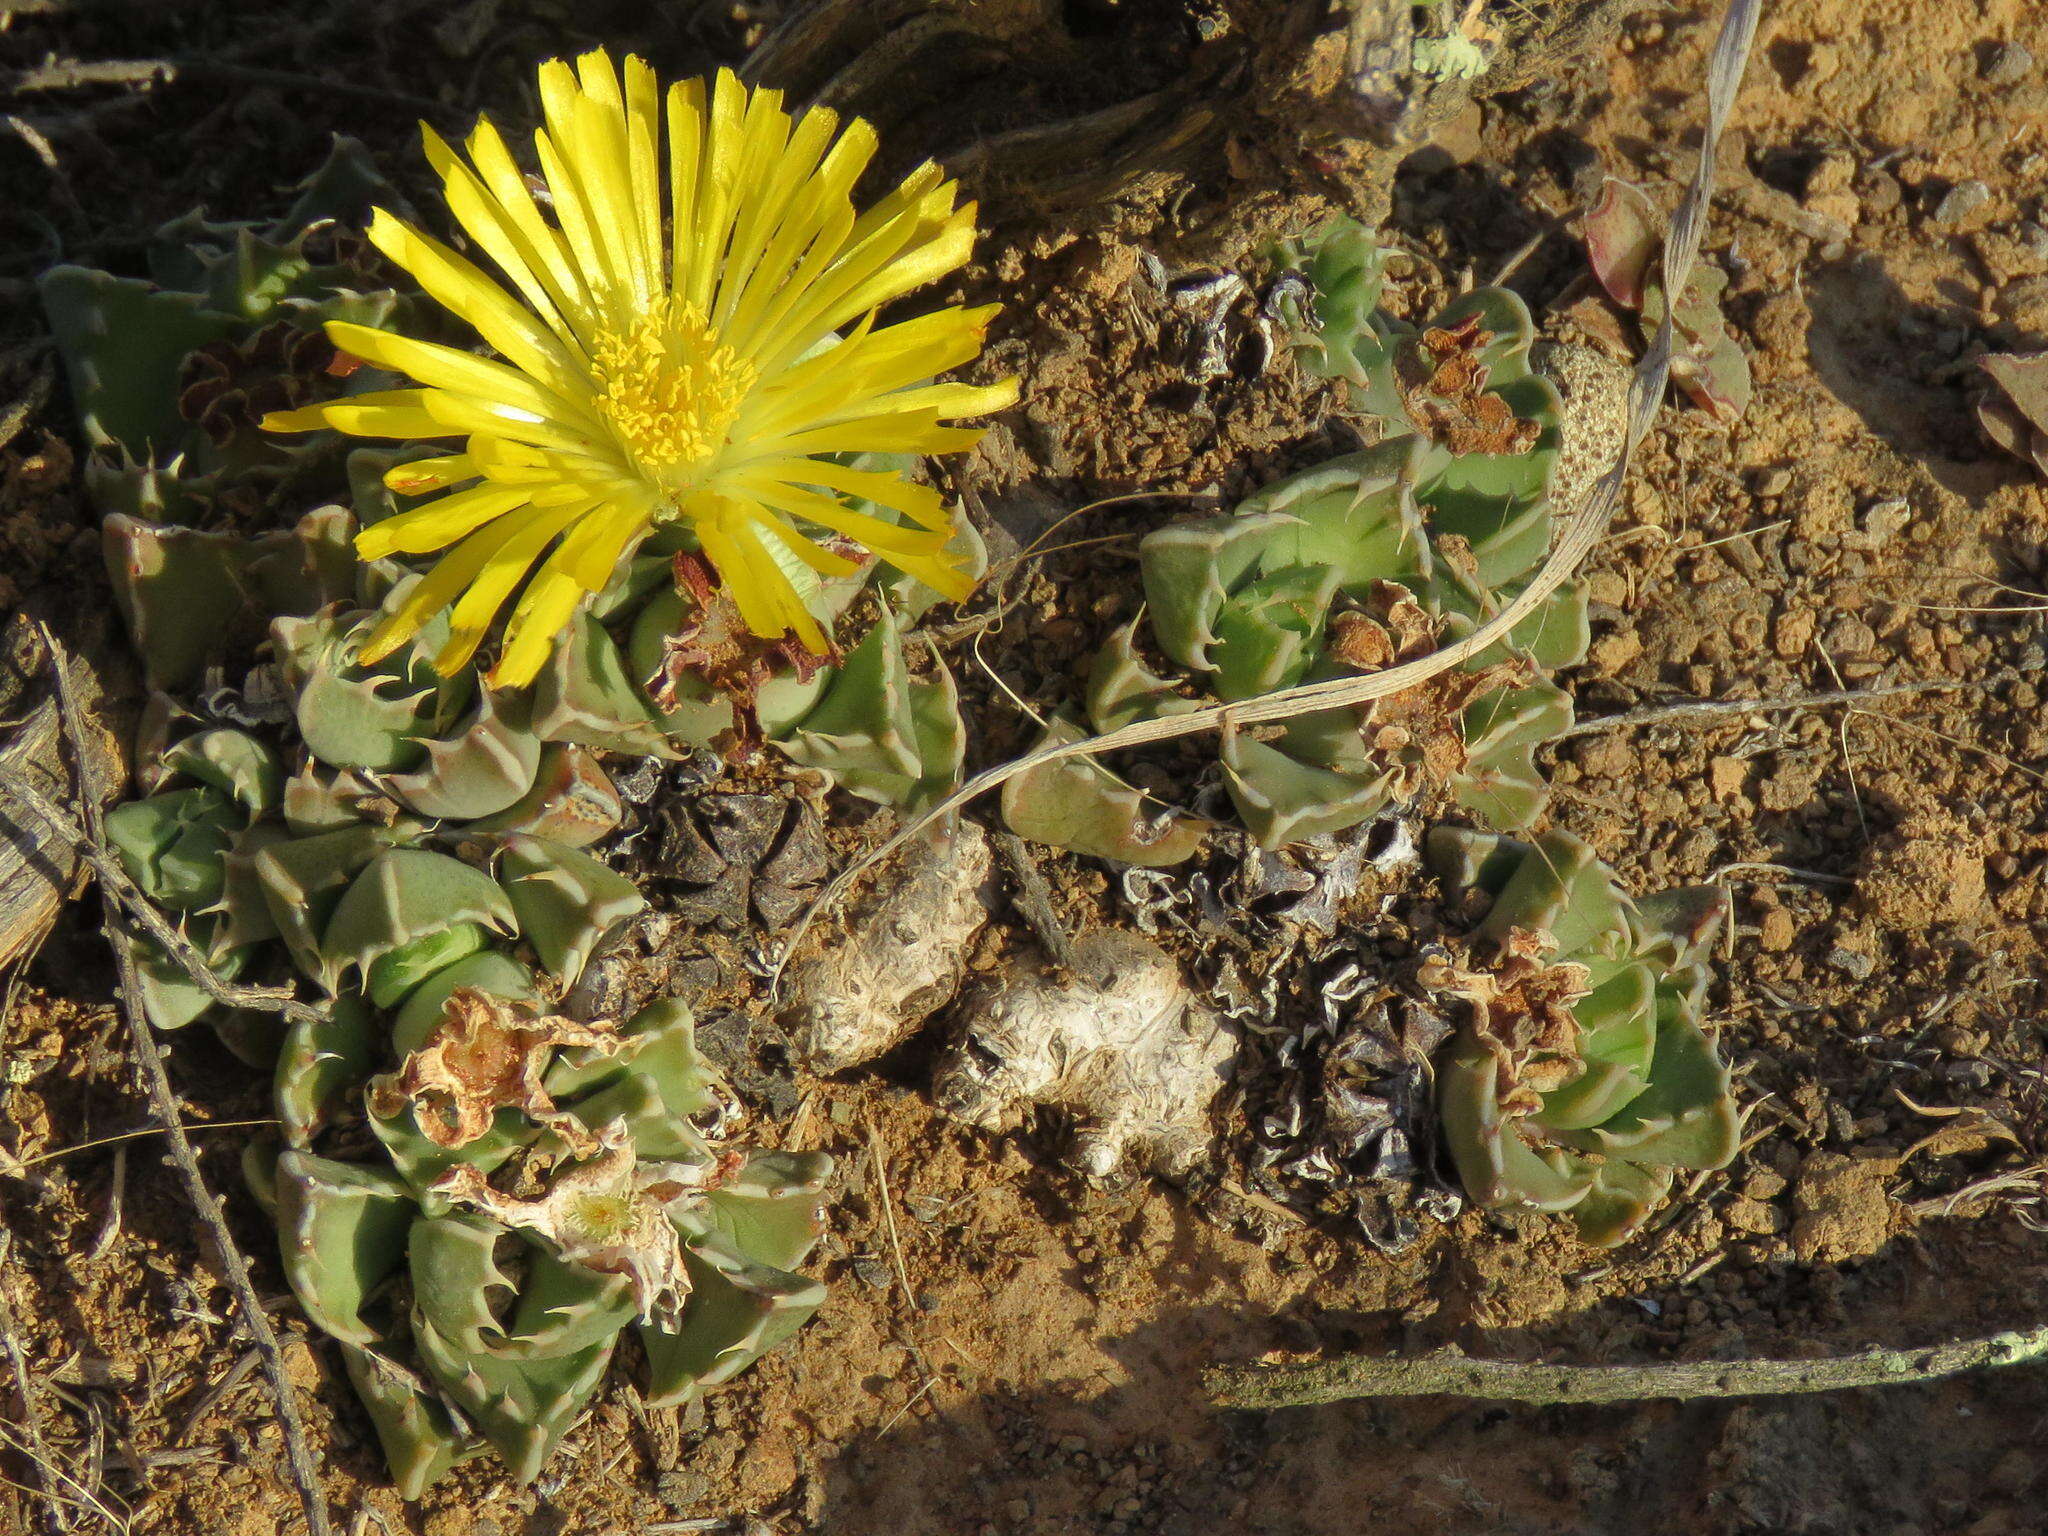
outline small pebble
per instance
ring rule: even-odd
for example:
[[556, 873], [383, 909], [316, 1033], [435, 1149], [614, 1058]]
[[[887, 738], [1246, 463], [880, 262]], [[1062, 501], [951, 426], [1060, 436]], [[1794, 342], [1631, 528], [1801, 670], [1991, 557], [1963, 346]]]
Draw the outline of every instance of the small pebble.
[[1991, 198], [1990, 188], [1982, 180], [1970, 179], [1956, 184], [1944, 195], [1931, 216], [1932, 223], [1944, 226], [1959, 224], [1987, 204]]
[[2030, 50], [2017, 41], [1998, 44], [1986, 60], [1981, 71], [1981, 77], [1988, 85], [2005, 86], [2017, 83], [2032, 71], [2034, 60]]
[[1868, 954], [1838, 946], [1832, 949], [1829, 955], [1829, 963], [1858, 981], [1866, 979], [1875, 971], [1875, 958]]

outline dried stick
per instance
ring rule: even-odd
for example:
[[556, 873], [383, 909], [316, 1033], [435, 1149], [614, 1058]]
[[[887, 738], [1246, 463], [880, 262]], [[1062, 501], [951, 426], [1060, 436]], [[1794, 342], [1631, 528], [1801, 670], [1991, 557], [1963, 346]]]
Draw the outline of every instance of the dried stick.
[[1817, 691], [1775, 700], [1752, 699], [1691, 701], [1651, 707], [1579, 721], [1548, 739], [1555, 742], [1592, 734], [1732, 715], [1823, 707], [1836, 704], [1857, 704], [1884, 698], [1994, 686], [2001, 678], [1989, 677], [1979, 679], [1928, 681], [1858, 690], [1842, 689]]
[[[193, 946], [147, 899], [108, 851], [97, 830], [99, 806], [95, 799], [87, 809], [88, 825], [84, 825], [19, 775], [0, 768], [0, 794], [25, 808], [70, 842], [78, 856], [92, 869], [106, 895], [120, 905], [146, 933], [212, 1000], [225, 1006], [280, 1013], [292, 1022], [315, 1021], [323, 1017], [321, 1010], [298, 1000], [289, 989], [246, 987], [221, 981]], [[45, 626], [38, 626], [47, 645], [58, 645]]]
[[[771, 999], [779, 990], [782, 974], [816, 917], [844, 895], [861, 873], [931, 827], [957, 814], [968, 803], [1029, 768], [1212, 731], [1228, 731], [1339, 707], [1355, 707], [1411, 689], [1476, 657], [1499, 642], [1570, 577], [1603, 534], [1620, 500], [1637, 447], [1655, 418], [1668, 387], [1676, 333], [1667, 312], [1630, 382], [1628, 428], [1618, 458], [1566, 520], [1544, 564], [1514, 598], [1463, 639], [1415, 660], [1382, 671], [1282, 689], [1246, 701], [1202, 708], [1165, 718], [1141, 720], [1107, 733], [1040, 749], [984, 771], [836, 875], [798, 918], [768, 979]], [[1730, 0], [1708, 68], [1708, 112], [1693, 178], [1674, 216], [1661, 259], [1666, 292], [1682, 293], [1690, 279], [1709, 211], [1717, 152], [1756, 30], [1759, 0]]]
[[1013, 902], [1054, 963], [1069, 970], [1073, 968], [1073, 943], [1053, 908], [1051, 886], [1032, 857], [1023, 839], [1012, 833], [1004, 831], [990, 833], [990, 841], [1016, 882]]
[[1920, 1383], [1975, 1370], [2027, 1363], [2048, 1354], [2048, 1325], [1915, 1349], [1880, 1349], [1821, 1359], [1766, 1359], [1613, 1366], [1579, 1366], [1472, 1359], [1452, 1348], [1409, 1359], [1348, 1355], [1325, 1361], [1212, 1368], [1204, 1373], [1204, 1385], [1217, 1407], [1270, 1410], [1350, 1399], [1437, 1395], [1543, 1405], [1632, 1402], [1664, 1398], [1693, 1400], [1817, 1393], [1862, 1387]]
[[229, 63], [203, 56], [159, 59], [86, 61], [58, 60], [19, 71], [0, 88], [17, 95], [108, 85], [171, 86], [183, 79], [314, 92], [343, 96], [433, 117], [447, 117], [459, 110], [444, 102], [341, 78]]
[[54, 1465], [41, 1429], [42, 1413], [33, 1391], [32, 1377], [14, 1328], [11, 1306], [5, 1293], [4, 1266], [12, 1251], [11, 1235], [0, 1229], [0, 1345], [8, 1357], [21, 1407], [21, 1423], [27, 1443], [28, 1460], [44, 1503], [46, 1522], [53, 1533], [62, 1533], [70, 1528], [58, 1496], [53, 1488], [51, 1470]]
[[[271, 1387], [284, 1442], [287, 1465], [302, 1502], [310, 1536], [333, 1536], [318, 1475], [296, 1406], [280, 1343], [255, 1289], [246, 1261], [235, 1244], [221, 1205], [207, 1185], [188, 1136], [160, 1050], [142, 1008], [140, 984], [131, 937], [122, 922], [121, 905], [110, 886], [102, 882], [101, 893], [105, 924], [116, 962], [121, 1010], [127, 1024], [137, 1069], [198, 1217], [212, 1238], [227, 1281]], [[39, 626], [50, 654], [64, 735], [70, 747], [87, 836], [96, 850], [104, 854], [105, 844], [99, 794], [65, 647], [46, 626]]]

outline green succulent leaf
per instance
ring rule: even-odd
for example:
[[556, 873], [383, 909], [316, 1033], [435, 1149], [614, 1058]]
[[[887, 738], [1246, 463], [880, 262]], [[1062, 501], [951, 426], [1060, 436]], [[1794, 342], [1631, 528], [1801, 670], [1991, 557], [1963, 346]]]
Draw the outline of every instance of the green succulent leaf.
[[618, 792], [596, 757], [589, 749], [562, 742], [547, 742], [540, 751], [531, 786], [523, 796], [501, 812], [469, 822], [467, 831], [476, 835], [523, 833], [579, 849], [593, 843], [615, 831], [625, 813]]
[[[467, 701], [474, 674], [445, 677], [433, 670], [430, 658], [446, 640], [447, 618], [440, 615], [399, 651], [371, 667], [357, 659], [378, 618], [372, 613], [328, 608], [308, 618], [280, 617], [272, 622], [272, 636], [288, 682], [296, 692], [294, 710], [300, 733], [313, 756], [331, 767], [388, 772], [411, 769], [427, 755], [421, 741], [444, 734]], [[386, 606], [410, 591], [410, 581], [393, 589]]]
[[1141, 543], [1141, 570], [1153, 634], [1170, 659], [1191, 670], [1206, 673], [1214, 670], [1213, 650], [1220, 640], [1215, 627], [1229, 597], [1252, 576], [1266, 556], [1268, 545], [1294, 524], [1284, 513], [1194, 519], [1154, 531]]
[[1176, 692], [1171, 682], [1149, 671], [1137, 654], [1135, 639], [1139, 619], [1118, 630], [1092, 661], [1086, 701], [1090, 722], [1097, 734], [1106, 734], [1143, 719], [1159, 718], [1188, 712], [1200, 707], [1200, 702]]
[[370, 1415], [399, 1496], [406, 1500], [417, 1500], [433, 1482], [483, 1448], [461, 1436], [445, 1405], [419, 1378], [382, 1353], [344, 1344], [341, 1351], [351, 1384]]
[[360, 1315], [367, 1299], [406, 1259], [406, 1234], [415, 1217], [415, 1203], [399, 1180], [378, 1170], [287, 1149], [277, 1159], [275, 1186], [280, 1237], [286, 1274], [303, 1308], [324, 1331], [346, 1342], [364, 1346], [377, 1342], [380, 1334]]
[[198, 294], [165, 291], [154, 284], [75, 266], [56, 266], [42, 273], [37, 285], [66, 372], [82, 432], [90, 445], [119, 444], [138, 458], [175, 451], [191, 430], [177, 413], [180, 368], [188, 354], [209, 343], [234, 337], [243, 323], [236, 316], [208, 306]]
[[1491, 1208], [1518, 1206], [1543, 1211], [1567, 1210], [1584, 1198], [1592, 1183], [1593, 1170], [1586, 1161], [1558, 1147], [1538, 1149], [1525, 1139], [1513, 1121], [1502, 1113], [1498, 1088], [1499, 1060], [1467, 1033], [1461, 1035], [1439, 1074], [1439, 1110], [1444, 1136], [1469, 1196], [1479, 1205]]
[[1361, 824], [1379, 813], [1394, 798], [1390, 771], [1343, 772], [1315, 766], [1243, 733], [1225, 736], [1221, 752], [1226, 785], [1241, 818], [1260, 847], [1270, 849]]
[[[630, 1075], [645, 1078], [664, 1119], [683, 1125], [722, 1105], [729, 1094], [719, 1073], [697, 1049], [692, 1011], [680, 998], [666, 998], [650, 1003], [619, 1029], [625, 1043], [617, 1053], [608, 1056], [589, 1049], [569, 1049], [558, 1054], [544, 1078], [545, 1087], [558, 1102], [569, 1102], [611, 1087]], [[666, 1152], [655, 1150], [635, 1138], [643, 1156], [668, 1156]], [[602, 1123], [593, 1115], [585, 1115], [590, 1124]]]
[[1656, 1047], [1648, 1087], [1603, 1124], [1563, 1134], [1569, 1144], [1627, 1161], [1699, 1170], [1721, 1168], [1731, 1160], [1740, 1141], [1740, 1117], [1732, 1098], [1730, 1072], [1682, 999], [1667, 994], [1658, 998]]
[[[648, 697], [627, 673], [624, 656], [593, 612], [586, 611], [575, 618], [537, 677], [533, 689], [532, 730], [541, 738], [638, 756], [681, 757]], [[683, 739], [695, 742], [695, 717], [678, 731]]]
[[637, 1330], [649, 1362], [648, 1406], [665, 1407], [686, 1403], [705, 1388], [727, 1381], [796, 1331], [815, 1313], [825, 1298], [824, 1284], [749, 1261], [710, 1238], [685, 1249], [685, 1261], [691, 1280], [690, 1299], [679, 1332], [642, 1324]]
[[462, 1353], [424, 1323], [416, 1323], [413, 1344], [429, 1374], [498, 1452], [514, 1482], [523, 1485], [535, 1478], [564, 1435], [573, 1427], [604, 1378], [615, 1341], [612, 1337], [578, 1352], [541, 1358], [515, 1359]]
[[[1071, 757], [1025, 769], [1011, 776], [1002, 786], [1001, 805], [1005, 822], [1018, 836], [1050, 846], [1144, 867], [1169, 867], [1193, 857], [1207, 834], [1209, 823], [1157, 803], [1110, 772], [1094, 757]], [[1087, 732], [1065, 716], [1053, 716], [1032, 750], [1084, 740]]]
[[345, 993], [319, 1014], [294, 1020], [288, 1027], [278, 1061], [275, 1082], [275, 1101], [287, 1140], [296, 1148], [308, 1147], [314, 1134], [329, 1122], [341, 1102], [360, 1088], [376, 1066], [377, 1034], [371, 1009], [362, 997]]
[[472, 1165], [488, 1175], [504, 1164], [514, 1153], [538, 1139], [538, 1129], [515, 1109], [499, 1110], [488, 1131], [457, 1148], [444, 1148], [420, 1132], [413, 1108], [406, 1106], [388, 1118], [371, 1109], [366, 1117], [370, 1128], [425, 1217], [448, 1215], [453, 1205], [446, 1196], [433, 1191], [434, 1182], [457, 1165]]
[[446, 737], [421, 737], [426, 759], [414, 769], [386, 778], [384, 785], [406, 808], [423, 817], [469, 822], [508, 810], [533, 788], [543, 745], [532, 731], [524, 702], [510, 705], [488, 689], [480, 697], [473, 717], [458, 731]]
[[507, 1229], [495, 1222], [465, 1211], [439, 1215], [416, 1215], [405, 1232], [405, 1251], [417, 1314], [455, 1351], [466, 1356], [494, 1354], [507, 1340], [507, 1330], [500, 1317], [507, 1309], [504, 1300], [517, 1294], [518, 1282], [497, 1263], [497, 1248]]
[[[151, 941], [138, 941], [135, 948], [140, 999], [145, 1014], [156, 1029], [175, 1030], [191, 1023], [215, 1008], [214, 998], [179, 965]], [[209, 955], [206, 964], [218, 980], [231, 983], [242, 976], [256, 951], [247, 947]], [[193, 926], [193, 933], [202, 937], [203, 920]]]
[[152, 900], [175, 911], [195, 913], [216, 904], [223, 896], [225, 877], [223, 861], [243, 817], [224, 792], [204, 785], [169, 791], [115, 807], [106, 817], [105, 832], [108, 844], [131, 879]]
[[833, 1160], [826, 1154], [771, 1152], [751, 1155], [739, 1175], [711, 1193], [695, 1222], [680, 1223], [693, 1244], [702, 1236], [714, 1237], [727, 1250], [754, 1264], [788, 1271], [805, 1260], [822, 1234], [820, 1212], [825, 1188], [833, 1169]]
[[1587, 1194], [1570, 1212], [1580, 1240], [1594, 1247], [1614, 1247], [1637, 1231], [1670, 1192], [1675, 1177], [1673, 1169], [1611, 1159], [1595, 1168]]
[[244, 731], [217, 727], [185, 738], [166, 749], [160, 762], [167, 772], [186, 776], [223, 793], [242, 806], [249, 822], [273, 812], [281, 803], [284, 779], [283, 770], [275, 750]]
[[508, 898], [520, 932], [532, 944], [545, 969], [567, 986], [573, 986], [589, 959], [618, 927], [644, 910], [646, 902], [632, 882], [586, 852], [536, 837], [517, 835], [506, 838], [498, 869], [498, 882]]
[[914, 812], [936, 801], [956, 787], [966, 748], [954, 682], [935, 655], [929, 677], [915, 677], [909, 670], [897, 621], [886, 608], [869, 631], [835, 671], [819, 700], [779, 742], [791, 760], [816, 770], [854, 795]]
[[1458, 804], [1492, 826], [1512, 830], [1531, 824], [1549, 803], [1549, 788], [1535, 762], [1536, 750], [1572, 725], [1573, 709], [1569, 694], [1543, 681], [1527, 687], [1495, 690], [1468, 704], [1462, 719], [1468, 760], [1451, 783]]
[[1327, 567], [1334, 572], [1338, 589], [1362, 597], [1376, 581], [1392, 581], [1408, 587], [1419, 586], [1429, 570], [1429, 553], [1413, 488], [1422, 471], [1417, 440], [1403, 436], [1358, 454], [1332, 459], [1270, 484], [1241, 503], [1234, 516], [1241, 519], [1281, 518], [1262, 541], [1259, 570], [1268, 573], [1289, 567]]
[[380, 1010], [396, 1007], [420, 984], [459, 961], [479, 952], [490, 942], [491, 934], [478, 922], [457, 922], [382, 954], [368, 966], [363, 980], [372, 1001]]
[[442, 1020], [447, 1000], [458, 988], [470, 988], [506, 1002], [540, 1002], [541, 995], [533, 972], [523, 963], [497, 949], [486, 949], [457, 960], [417, 984], [399, 1004], [390, 1024], [390, 1051], [400, 1061], [419, 1049]]
[[347, 975], [352, 969], [370, 978], [376, 962], [398, 950], [467, 923], [509, 935], [524, 926], [508, 893], [486, 873], [445, 854], [418, 848], [387, 848], [375, 855], [350, 882], [326, 923], [320, 940], [321, 978]]
[[339, 990], [339, 969], [325, 958], [320, 941], [328, 920], [356, 875], [389, 845], [387, 837], [379, 828], [359, 824], [339, 830], [267, 844], [255, 850], [250, 866], [278, 935], [283, 938], [295, 964], [332, 994]]
[[115, 600], [137, 654], [142, 658], [146, 680], [153, 688], [176, 689], [195, 683], [223, 640], [222, 618], [242, 607], [243, 543], [237, 536], [161, 525], [116, 511], [102, 520], [102, 549]]
[[1468, 1192], [1480, 1205], [1571, 1209], [1583, 1240], [1604, 1247], [1627, 1239], [1670, 1191], [1674, 1170], [1724, 1167], [1738, 1149], [1741, 1123], [1728, 1070], [1697, 1018], [1704, 982], [1703, 948], [1726, 909], [1719, 892], [1677, 891], [1647, 900], [1648, 915], [1620, 892], [1609, 869], [1576, 837], [1553, 831], [1531, 844], [1441, 827], [1426, 842], [1426, 858], [1451, 889], [1484, 891], [1492, 900], [1477, 929], [1475, 954], [1504, 950], [1517, 935], [1521, 955], [1541, 954], [1548, 964], [1582, 966], [1585, 990], [1573, 1005], [1578, 1070], [1558, 1081], [1554, 1071], [1565, 1048], [1546, 1045], [1547, 1078], [1504, 1083], [1503, 1073], [1521, 1074], [1517, 1026], [1484, 1011], [1461, 1031], [1439, 1073], [1440, 1108], [1446, 1139]]

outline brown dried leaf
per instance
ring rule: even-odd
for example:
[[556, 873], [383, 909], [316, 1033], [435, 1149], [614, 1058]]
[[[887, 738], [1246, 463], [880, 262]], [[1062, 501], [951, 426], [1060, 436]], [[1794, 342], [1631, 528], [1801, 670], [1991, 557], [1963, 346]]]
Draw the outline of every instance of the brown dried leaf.
[[441, 1020], [422, 1045], [408, 1056], [397, 1071], [373, 1078], [366, 1089], [369, 1106], [386, 1120], [410, 1106], [422, 1135], [438, 1146], [457, 1149], [485, 1134], [500, 1108], [515, 1108], [556, 1131], [573, 1149], [591, 1144], [579, 1122], [557, 1110], [541, 1081], [558, 1048], [589, 1048], [609, 1057], [624, 1044], [610, 1023], [584, 1024], [555, 1015], [531, 1016], [480, 989], [458, 987], [449, 995]]
[[1499, 1061], [1500, 1103], [1509, 1113], [1534, 1114], [1542, 1096], [1582, 1076], [1581, 1031], [1573, 1006], [1590, 991], [1590, 971], [1576, 962], [1547, 963], [1543, 957], [1552, 944], [1547, 936], [1515, 928], [1502, 952], [1484, 964], [1441, 955], [1425, 961], [1418, 976], [1424, 986], [1465, 1000], [1471, 1007], [1473, 1034]]
[[1988, 354], [1977, 361], [1996, 389], [1985, 395], [1978, 403], [1977, 412], [1980, 424], [1988, 437], [2001, 448], [2031, 462], [2040, 473], [2048, 477], [2048, 354]]
[[1592, 210], [1585, 217], [1583, 228], [1590, 263], [1597, 279], [1615, 302], [1630, 310], [1642, 309], [1646, 276], [1663, 237], [1655, 207], [1640, 186], [1607, 176]]

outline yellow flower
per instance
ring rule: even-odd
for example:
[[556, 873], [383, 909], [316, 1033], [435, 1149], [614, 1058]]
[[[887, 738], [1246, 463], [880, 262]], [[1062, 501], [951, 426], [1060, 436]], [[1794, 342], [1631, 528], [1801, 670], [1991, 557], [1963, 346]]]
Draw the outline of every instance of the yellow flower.
[[[364, 659], [388, 655], [451, 603], [452, 637], [434, 661], [446, 673], [465, 665], [520, 582], [493, 683], [529, 683], [575, 610], [659, 523], [685, 520], [751, 631], [825, 651], [828, 642], [790, 577], [797, 564], [840, 575], [856, 564], [821, 541], [840, 534], [956, 600], [973, 585], [945, 548], [955, 530], [941, 498], [927, 487], [820, 455], [964, 450], [980, 433], [941, 422], [1000, 410], [1017, 398], [1014, 380], [990, 387], [929, 381], [975, 358], [993, 308], [951, 308], [877, 327], [879, 307], [961, 266], [971, 252], [975, 210], [929, 162], [866, 211], [856, 213], [850, 192], [877, 148], [871, 126], [817, 109], [793, 119], [777, 91], [746, 88], [730, 73], [669, 86], [664, 104], [650, 66], [629, 56], [622, 72], [602, 50], [539, 70], [545, 124], [533, 137], [545, 193], [538, 201], [496, 127], [481, 118], [461, 157], [429, 128], [424, 144], [456, 221], [510, 290], [462, 255], [379, 208], [368, 238], [504, 359], [336, 321], [326, 329], [341, 350], [419, 384], [267, 416], [266, 428], [402, 439], [465, 438], [458, 451], [397, 466], [385, 483], [401, 494], [445, 493], [359, 533], [362, 558], [448, 551], [372, 635]], [[872, 502], [900, 520], [853, 511], [846, 497]]]

